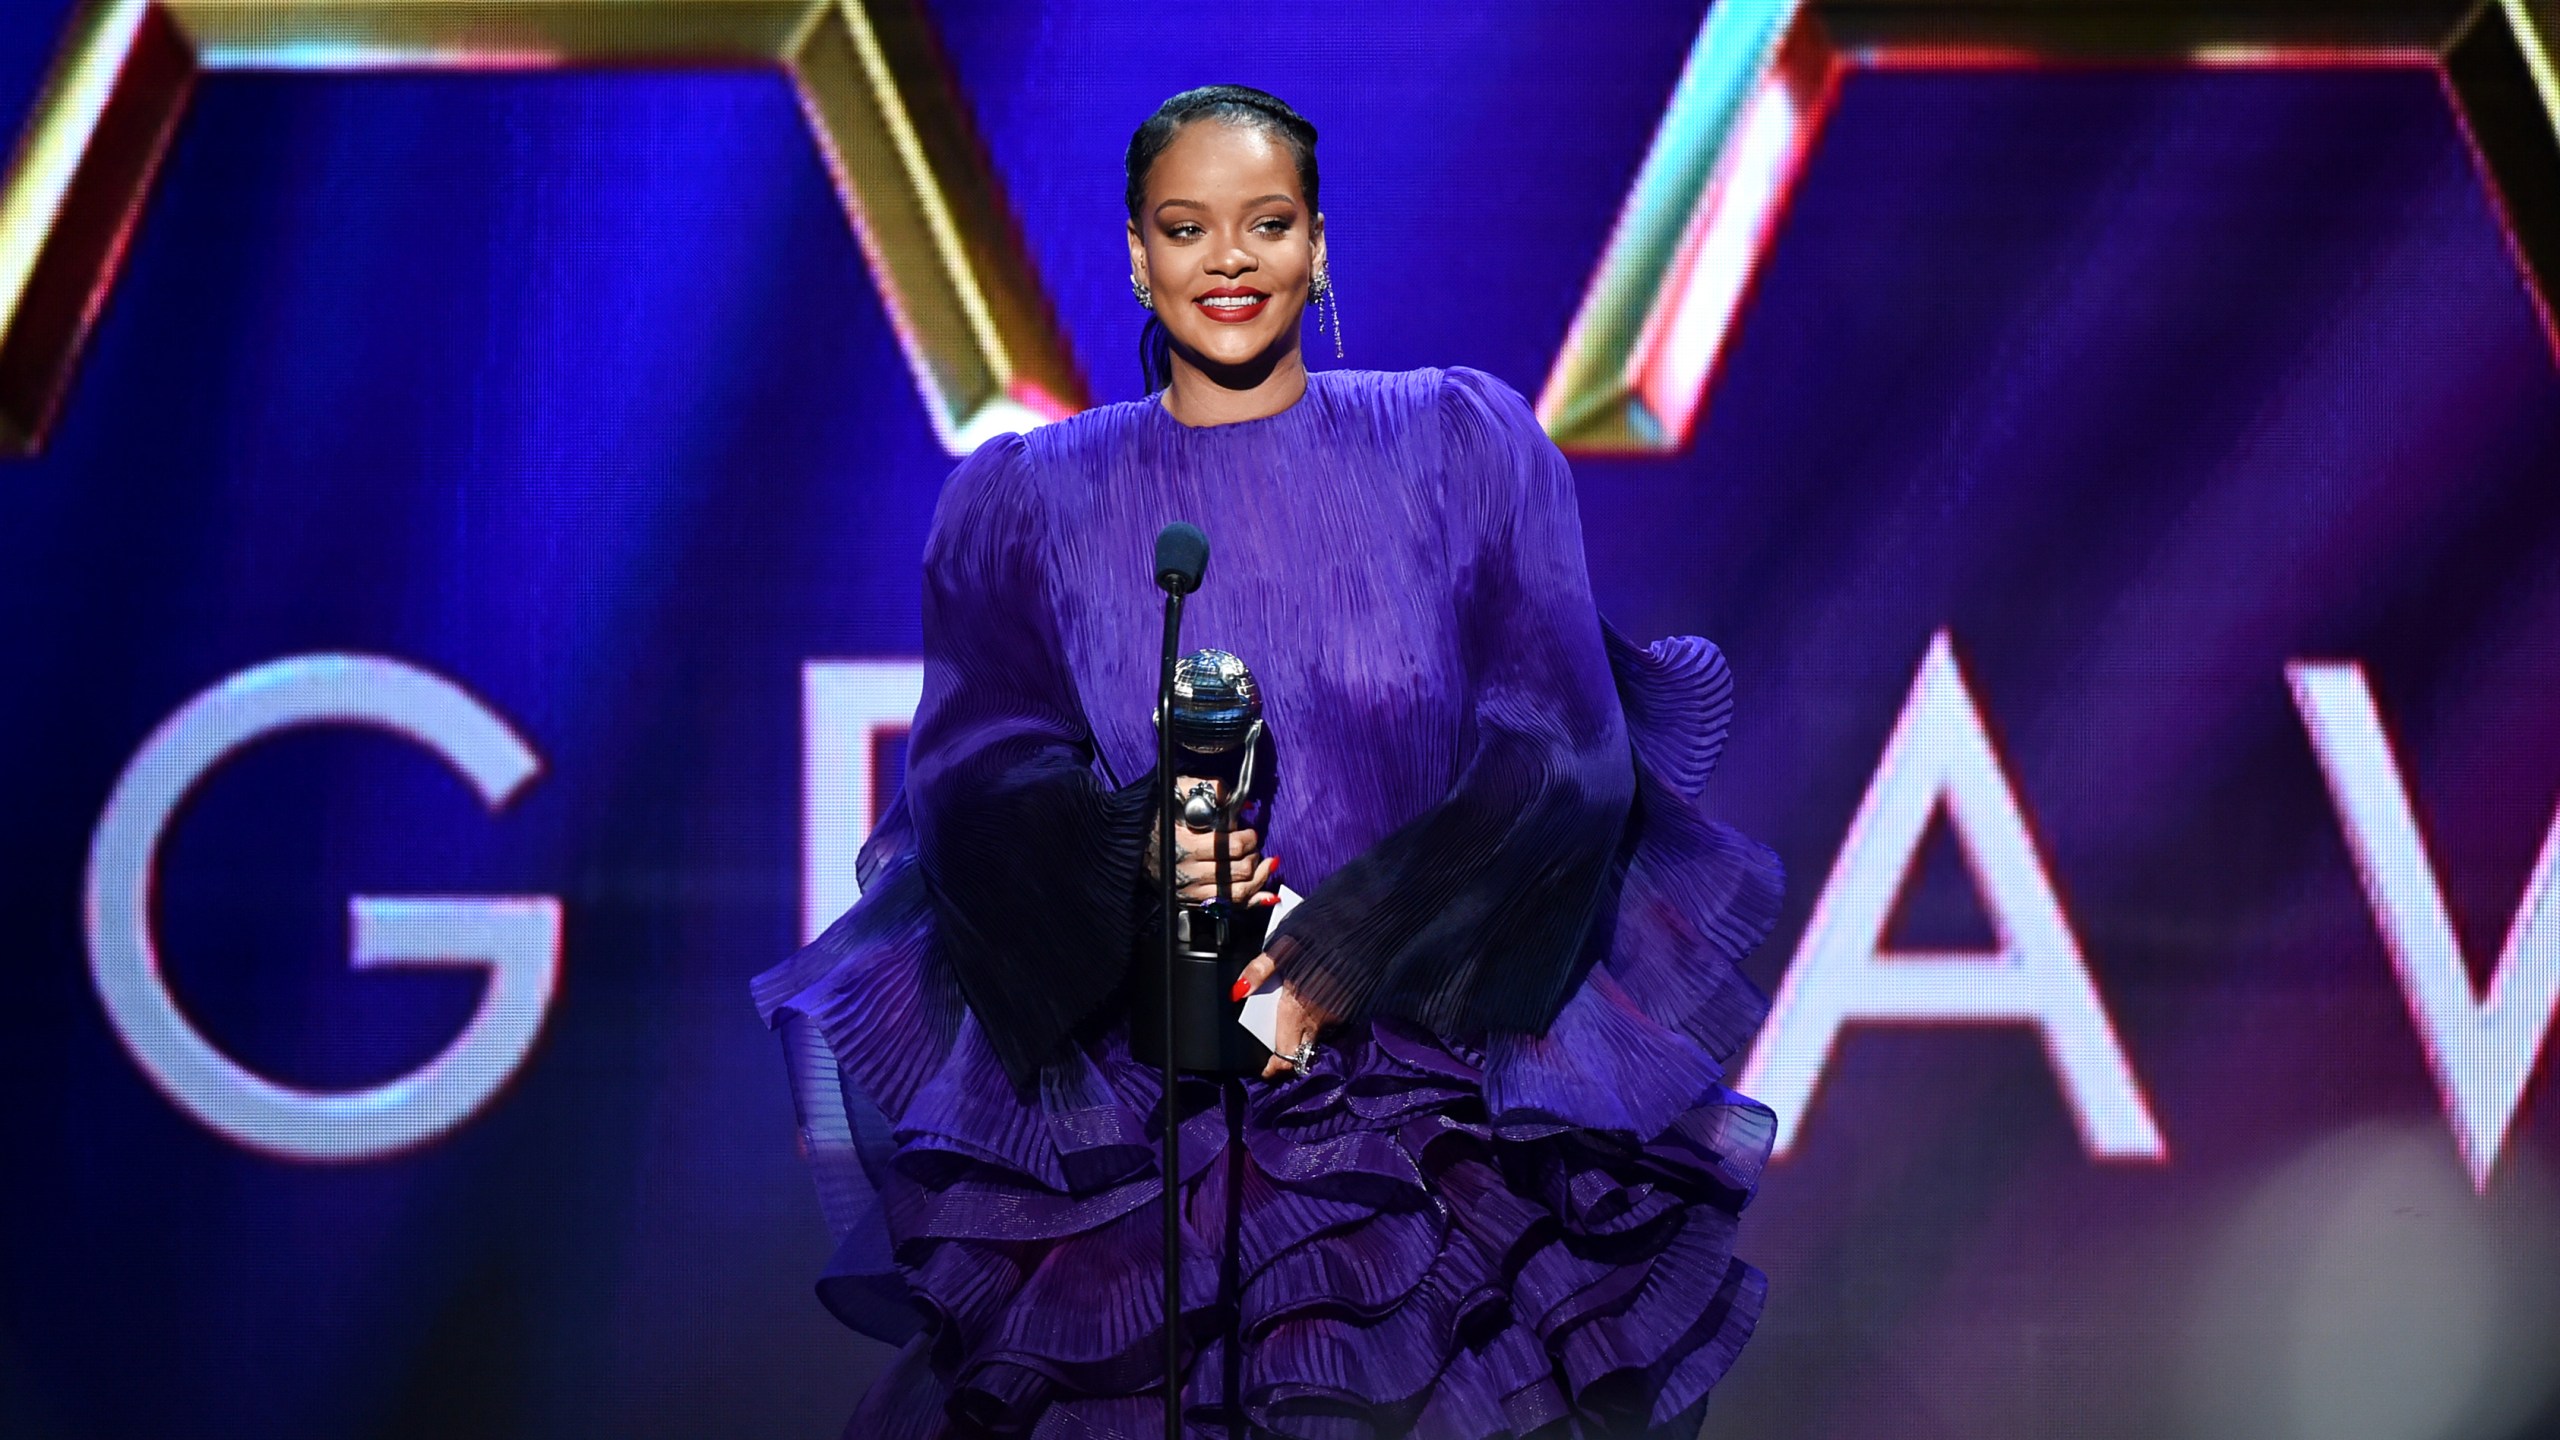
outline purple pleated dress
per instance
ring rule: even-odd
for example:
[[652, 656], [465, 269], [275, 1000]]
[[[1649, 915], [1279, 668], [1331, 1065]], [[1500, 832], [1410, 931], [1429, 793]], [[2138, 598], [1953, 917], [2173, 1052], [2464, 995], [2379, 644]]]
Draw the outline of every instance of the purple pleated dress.
[[1175, 518], [1202, 525], [1214, 547], [1183, 641], [1240, 655], [1260, 679], [1278, 762], [1265, 843], [1303, 900], [1269, 945], [1299, 993], [1344, 1016], [1301, 1076], [1179, 1086], [1188, 1432], [1309, 1438], [1689, 1435], [1760, 1315], [1765, 1281], [1733, 1248], [1774, 1134], [1771, 1112], [1722, 1084], [1767, 1003], [1735, 965], [1774, 922], [1781, 887], [1775, 857], [1696, 808], [1726, 734], [1732, 685], [1719, 652], [1695, 637], [1632, 646], [1602, 623], [1590, 593], [1569, 469], [1517, 393], [1479, 371], [1315, 372], [1301, 401], [1265, 419], [1194, 429], [1151, 400], [1107, 406], [980, 447], [948, 481], [926, 550], [924, 689], [902, 789], [860, 857], [861, 902], [753, 987], [762, 1014], [784, 1034], [804, 1138], [839, 1245], [819, 1293], [846, 1323], [903, 1347], [846, 1432], [875, 1440], [948, 1435], [1151, 1436], [1162, 1434], [1158, 1073], [1130, 1058], [1122, 996], [1156, 922], [1144, 874], [1160, 598], [1150, 575], [1153, 535]]

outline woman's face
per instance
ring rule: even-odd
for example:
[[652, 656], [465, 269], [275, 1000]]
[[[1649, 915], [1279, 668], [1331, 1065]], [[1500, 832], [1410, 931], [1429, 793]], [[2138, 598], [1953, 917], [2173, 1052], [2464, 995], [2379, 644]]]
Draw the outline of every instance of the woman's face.
[[1308, 213], [1290, 148], [1260, 126], [1205, 119], [1185, 124], [1150, 168], [1140, 212], [1128, 225], [1132, 274], [1152, 292], [1156, 312], [1179, 348], [1211, 368], [1245, 368], [1294, 350], [1313, 275], [1323, 259], [1322, 216]]

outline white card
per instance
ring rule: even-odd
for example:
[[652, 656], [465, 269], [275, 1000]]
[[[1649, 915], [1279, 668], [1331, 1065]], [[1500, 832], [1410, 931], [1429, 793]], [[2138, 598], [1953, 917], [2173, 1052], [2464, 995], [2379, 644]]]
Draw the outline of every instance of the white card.
[[[1248, 1030], [1267, 1049], [1276, 1049], [1276, 1012], [1281, 982], [1274, 976], [1244, 1000], [1238, 1023]], [[1271, 910], [1271, 923], [1274, 927], [1304, 898], [1284, 884], [1280, 887], [1278, 904]]]

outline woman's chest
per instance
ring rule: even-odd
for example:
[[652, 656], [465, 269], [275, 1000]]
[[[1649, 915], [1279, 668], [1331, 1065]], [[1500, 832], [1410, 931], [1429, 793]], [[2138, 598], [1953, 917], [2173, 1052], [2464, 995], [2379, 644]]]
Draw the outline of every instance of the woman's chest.
[[1464, 657], [1459, 650], [1454, 553], [1466, 542], [1443, 526], [1434, 489], [1403, 468], [1346, 455], [1329, 468], [1244, 464], [1098, 476], [1058, 514], [1055, 604], [1061, 643], [1086, 714], [1115, 769], [1129, 775], [1149, 764], [1164, 599], [1150, 572], [1156, 531], [1177, 518], [1201, 526], [1212, 548], [1202, 587], [1186, 601], [1181, 646], [1229, 650], [1256, 673], [1284, 772], [1341, 783], [1383, 764], [1437, 795], [1453, 774], [1464, 714]]

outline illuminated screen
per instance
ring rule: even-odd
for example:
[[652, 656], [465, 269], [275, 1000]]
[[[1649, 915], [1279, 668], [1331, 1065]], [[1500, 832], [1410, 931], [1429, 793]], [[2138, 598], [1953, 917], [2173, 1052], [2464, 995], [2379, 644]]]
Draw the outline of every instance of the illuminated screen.
[[[1595, 590], [1621, 631], [1712, 637], [1739, 678], [1737, 726], [1708, 801], [1787, 863], [1786, 912], [1749, 971], [1779, 1002], [1735, 1082], [1781, 1111], [1783, 1142], [1737, 1247], [1771, 1279], [1766, 1319], [1708, 1413], [1708, 1437], [2494, 1437], [2552, 1430], [2560, 1101], [2543, 1058], [2560, 981], [2560, 368], [2533, 258], [2554, 254], [2496, 136], [2428, 50], [2306, 49], [2053, 60], [2028, 47], [1822, 49], [1789, 5], [1276, 6], [1236, 16], [1108, 0], [930, 5], [888, 51], [929, 144], [903, 161], [819, 44], [793, 69], [766, 35], [708, 57], [651, 51], [647, 17], [540, 42], [327, 37], [301, 8], [32, 0], [0, 8], [0, 120], [22, 131], [0, 256], [26, 284], [0, 355], [13, 458], [0, 461], [0, 824], [12, 990], [0, 1010], [0, 1436], [773, 1437], [834, 1434], [889, 1350], [840, 1327], [810, 1294], [831, 1242], [749, 980], [851, 900], [851, 851], [898, 783], [916, 682], [918, 556], [938, 485], [975, 438], [1139, 392], [1118, 167], [1131, 128], [1169, 92], [1216, 79], [1266, 85], [1317, 121], [1345, 357], [1317, 365], [1482, 367], [1527, 394], [1573, 455]], [[55, 231], [25, 198], [92, 141], [137, 175], [78, 170]], [[912, 214], [917, 176], [953, 185], [944, 233]]]

